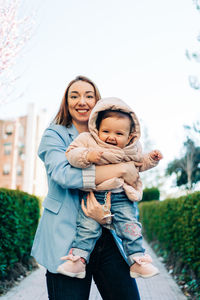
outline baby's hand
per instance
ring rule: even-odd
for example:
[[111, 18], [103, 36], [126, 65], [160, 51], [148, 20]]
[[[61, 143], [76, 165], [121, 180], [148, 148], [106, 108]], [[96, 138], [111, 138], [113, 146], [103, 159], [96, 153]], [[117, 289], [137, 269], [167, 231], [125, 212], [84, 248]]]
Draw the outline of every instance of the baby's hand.
[[103, 153], [103, 151], [93, 150], [94, 151], [89, 151], [87, 155], [87, 160], [92, 163], [98, 163], [100, 160]]
[[150, 152], [150, 156], [153, 160], [158, 161], [162, 159], [163, 157], [162, 153], [158, 150], [154, 150]]

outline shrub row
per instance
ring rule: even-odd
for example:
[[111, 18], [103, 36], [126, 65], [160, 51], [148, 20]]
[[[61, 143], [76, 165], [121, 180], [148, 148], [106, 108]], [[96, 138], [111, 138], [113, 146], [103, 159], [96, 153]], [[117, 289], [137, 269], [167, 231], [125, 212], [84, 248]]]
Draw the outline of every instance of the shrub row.
[[5, 188], [0, 188], [0, 276], [3, 280], [12, 269], [15, 263], [20, 262], [29, 258], [30, 256], [30, 252], [34, 236], [40, 215], [40, 210], [39, 199], [34, 196], [21, 191], [4, 189]]
[[140, 218], [143, 225], [144, 234], [149, 241], [157, 241], [161, 247], [163, 249], [170, 255], [173, 253], [176, 258], [182, 266], [188, 266], [196, 278], [200, 278], [200, 192], [190, 194], [174, 199], [167, 199], [163, 201], [155, 201], [142, 203], [139, 205], [140, 213]]
[[158, 188], [156, 187], [153, 187], [149, 188], [145, 188], [143, 191], [143, 195], [142, 200], [143, 202], [146, 201], [159, 200], [160, 196], [160, 192]]

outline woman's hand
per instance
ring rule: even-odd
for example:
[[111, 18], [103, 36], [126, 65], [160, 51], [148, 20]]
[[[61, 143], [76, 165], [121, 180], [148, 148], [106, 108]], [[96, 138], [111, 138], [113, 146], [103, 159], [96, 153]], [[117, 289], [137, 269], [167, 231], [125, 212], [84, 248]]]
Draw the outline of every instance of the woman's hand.
[[105, 181], [115, 177], [124, 179], [124, 181], [128, 184], [133, 185], [133, 184], [138, 178], [138, 169], [142, 164], [143, 163], [131, 162], [123, 162], [123, 163], [104, 165], [100, 166], [96, 166], [96, 172], [95, 181], [96, 185], [100, 184]]
[[[82, 198], [81, 206], [83, 211], [86, 216], [91, 218], [103, 225], [108, 223], [106, 219], [105, 216], [108, 215], [109, 211], [105, 211], [103, 208], [103, 204], [102, 206], [96, 199], [93, 192], [91, 191], [90, 191], [87, 196], [87, 202], [85, 207], [84, 201]], [[111, 204], [111, 192], [108, 192], [106, 199], [106, 202], [108, 210], [110, 210]]]

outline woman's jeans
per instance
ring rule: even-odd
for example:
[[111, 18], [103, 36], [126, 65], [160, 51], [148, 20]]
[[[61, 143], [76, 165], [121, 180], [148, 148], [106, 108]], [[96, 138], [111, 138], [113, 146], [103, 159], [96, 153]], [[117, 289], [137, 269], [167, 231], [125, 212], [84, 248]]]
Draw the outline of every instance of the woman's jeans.
[[96, 243], [95, 247], [90, 257], [90, 261], [86, 268], [86, 277], [83, 279], [72, 278], [61, 274], [55, 274], [47, 271], [46, 275], [48, 292], [50, 300], [88, 300], [92, 276], [95, 282], [103, 300], [140, 300], [139, 294], [135, 280], [130, 277], [129, 272], [129, 267], [121, 255], [112, 235], [108, 229], [103, 228], [101, 237], [99, 239]]
[[[134, 203], [129, 200], [124, 192], [119, 193], [111, 193], [111, 210], [114, 215], [113, 220], [113, 225], [116, 233], [118, 237], [122, 239], [123, 248], [128, 260], [130, 267], [134, 262], [134, 256], [142, 256], [144, 252], [142, 245], [141, 223], [137, 222], [136, 211]], [[80, 209], [77, 221], [77, 230], [75, 239], [72, 245], [73, 250], [73, 254], [83, 257], [88, 263], [90, 255], [94, 247], [96, 242], [101, 235], [102, 227], [99, 223], [92, 219], [88, 217], [83, 213], [82, 209]], [[104, 192], [96, 192], [95, 195], [96, 198], [100, 204], [104, 204], [105, 194]]]

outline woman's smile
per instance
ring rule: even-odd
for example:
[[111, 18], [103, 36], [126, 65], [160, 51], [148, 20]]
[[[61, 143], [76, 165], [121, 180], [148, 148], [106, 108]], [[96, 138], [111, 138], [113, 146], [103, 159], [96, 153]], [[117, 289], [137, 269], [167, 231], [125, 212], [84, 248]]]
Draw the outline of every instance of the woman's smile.
[[88, 112], [90, 110], [86, 109], [77, 109], [77, 112], [81, 113], [79, 114], [84, 114]]

